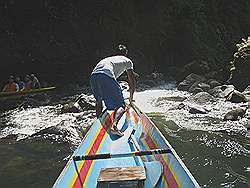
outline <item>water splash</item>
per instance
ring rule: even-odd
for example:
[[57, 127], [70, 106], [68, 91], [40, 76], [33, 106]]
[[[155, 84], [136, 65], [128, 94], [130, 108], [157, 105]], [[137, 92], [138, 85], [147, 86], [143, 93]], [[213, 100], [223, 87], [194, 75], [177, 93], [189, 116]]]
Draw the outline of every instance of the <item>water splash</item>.
[[[223, 131], [234, 132], [242, 134], [246, 134], [247, 132], [248, 118], [242, 118], [237, 121], [223, 121], [224, 116], [227, 112], [245, 104], [242, 103], [234, 104], [226, 101], [222, 99], [217, 99], [213, 102], [208, 102], [204, 104], [199, 104], [199, 108], [200, 107], [207, 110], [207, 114], [193, 114], [189, 113], [189, 108], [195, 104], [190, 100], [186, 100], [191, 97], [191, 94], [187, 92], [179, 91], [172, 86], [174, 85], [165, 85], [154, 89], [136, 93], [135, 96], [135, 100], [138, 106], [146, 113], [155, 112], [163, 113], [167, 121], [168, 120], [173, 120], [178, 125], [183, 128], [194, 130], [213, 131]], [[183, 108], [180, 108], [180, 104], [184, 106]]]
[[93, 118], [89, 117], [93, 115], [91, 111], [82, 113], [72, 113], [60, 114], [60, 110], [62, 106], [61, 104], [53, 106], [43, 106], [35, 108], [22, 109], [18, 109], [10, 111], [6, 117], [6, 127], [1, 130], [0, 134], [0, 138], [4, 138], [10, 135], [16, 135], [18, 141], [24, 139], [28, 137], [33, 136], [43, 135], [45, 139], [49, 136], [53, 135], [55, 140], [59, 139], [58, 138], [58, 134], [63, 136], [64, 141], [69, 142], [73, 144], [79, 144], [81, 138], [80, 131], [93, 123]]

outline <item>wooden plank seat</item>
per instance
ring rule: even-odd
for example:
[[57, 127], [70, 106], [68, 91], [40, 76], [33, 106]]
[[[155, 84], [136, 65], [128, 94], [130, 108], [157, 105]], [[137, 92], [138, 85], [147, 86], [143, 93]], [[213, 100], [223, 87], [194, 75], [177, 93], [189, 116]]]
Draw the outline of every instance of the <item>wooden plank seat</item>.
[[107, 168], [101, 169], [100, 174], [98, 180], [98, 187], [143, 187], [146, 177], [145, 168], [141, 166], [137, 166], [135, 167], [125, 167]]

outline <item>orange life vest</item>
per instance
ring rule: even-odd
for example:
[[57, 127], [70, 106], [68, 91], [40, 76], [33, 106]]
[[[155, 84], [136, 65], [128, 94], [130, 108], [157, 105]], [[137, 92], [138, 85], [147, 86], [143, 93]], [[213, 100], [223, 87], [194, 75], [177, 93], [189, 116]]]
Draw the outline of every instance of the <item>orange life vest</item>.
[[18, 88], [16, 83], [9, 83], [5, 85], [4, 90], [6, 92], [14, 92], [18, 91]]

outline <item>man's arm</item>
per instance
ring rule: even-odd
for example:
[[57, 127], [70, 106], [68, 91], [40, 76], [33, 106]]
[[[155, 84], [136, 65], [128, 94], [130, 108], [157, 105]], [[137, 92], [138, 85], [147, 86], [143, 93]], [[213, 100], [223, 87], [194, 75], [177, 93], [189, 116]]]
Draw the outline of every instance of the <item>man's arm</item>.
[[2, 90], [2, 92], [6, 92], [7, 88], [7, 86], [6, 84]]
[[135, 88], [136, 82], [133, 69], [129, 69], [128, 71], [127, 69], [128, 80], [130, 95], [129, 100], [130, 104], [133, 100], [133, 95], [135, 91]]

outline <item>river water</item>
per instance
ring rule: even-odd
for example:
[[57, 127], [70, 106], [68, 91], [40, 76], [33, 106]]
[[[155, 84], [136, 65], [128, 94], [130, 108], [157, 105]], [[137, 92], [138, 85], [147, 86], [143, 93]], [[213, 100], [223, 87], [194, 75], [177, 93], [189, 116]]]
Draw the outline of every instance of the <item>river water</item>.
[[[135, 93], [135, 99], [136, 103], [156, 124], [177, 152], [180, 157], [202, 187], [237, 187], [244, 188], [250, 187], [250, 135], [247, 127], [249, 124], [249, 108], [246, 115], [238, 121], [223, 121], [223, 116], [230, 110], [243, 104], [233, 104], [219, 99], [215, 102], [207, 103], [204, 107], [209, 110], [207, 114], [190, 114], [186, 108], [179, 108], [180, 104], [190, 105], [194, 102], [188, 100], [190, 93], [177, 91], [174, 83], [169, 83], [140, 92]], [[91, 110], [80, 113], [69, 113], [61, 114], [62, 103], [59, 99], [58, 102], [54, 102], [49, 105], [16, 109], [0, 113], [0, 187], [33, 187], [42, 188], [51, 187], [65, 165], [70, 156], [80, 143], [89, 126], [94, 122], [94, 111]], [[70, 94], [65, 96], [63, 100], [69, 100], [78, 96]], [[86, 93], [88, 99], [93, 97]]]

